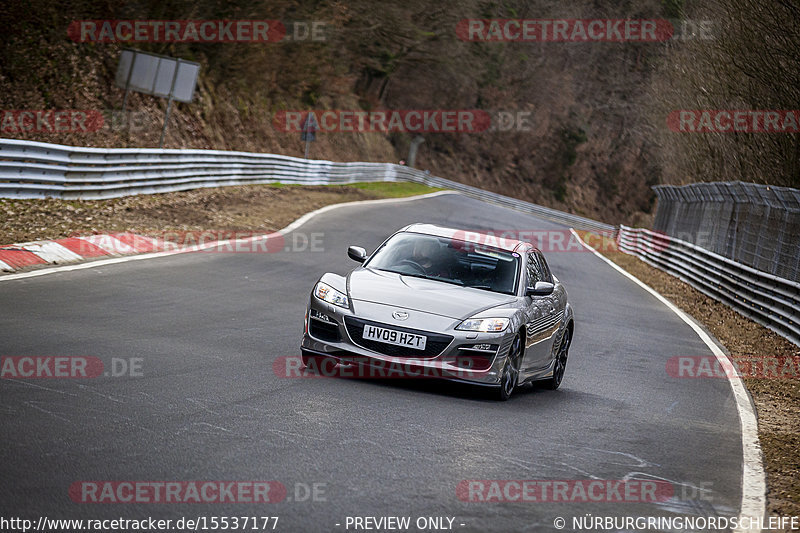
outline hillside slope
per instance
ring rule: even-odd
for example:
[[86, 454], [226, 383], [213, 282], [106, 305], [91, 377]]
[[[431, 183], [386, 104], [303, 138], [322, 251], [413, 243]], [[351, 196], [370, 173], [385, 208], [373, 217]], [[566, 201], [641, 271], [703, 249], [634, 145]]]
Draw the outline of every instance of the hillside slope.
[[[675, 43], [565, 42], [465, 42], [455, 32], [460, 20], [473, 18], [494, 19], [658, 19], [681, 14], [681, 2], [652, 0], [615, 2], [538, 0], [500, 3], [482, 0], [451, 2], [411, 0], [401, 2], [281, 0], [220, 2], [211, 0], [122, 1], [84, 0], [65, 6], [46, 0], [8, 0], [0, 5], [0, 15], [6, 34], [0, 46], [0, 110], [84, 109], [104, 112], [105, 125], [97, 132], [18, 131], [3, 127], [1, 136], [80, 145], [118, 147], [157, 147], [166, 101], [131, 92], [126, 115], [119, 113], [124, 92], [113, 84], [121, 48], [131, 47], [200, 62], [202, 68], [194, 103], [174, 105], [165, 146], [261, 151], [301, 156], [304, 148], [297, 133], [281, 131], [272, 124], [276, 113], [283, 110], [482, 109], [494, 117], [520, 117], [522, 128], [474, 133], [426, 133], [415, 165], [437, 175], [608, 222], [647, 223], [652, 215], [654, 197], [649, 187], [661, 181], [663, 158], [658, 157], [655, 132], [665, 124], [653, 107], [652, 83]], [[92, 20], [146, 20], [263, 19], [280, 20], [291, 30], [307, 23], [320, 22], [325, 39], [266, 43], [108, 43], [76, 42], [67, 35], [70, 22]], [[336, 132], [319, 134], [309, 157], [335, 160], [396, 161], [406, 158], [413, 133]]]

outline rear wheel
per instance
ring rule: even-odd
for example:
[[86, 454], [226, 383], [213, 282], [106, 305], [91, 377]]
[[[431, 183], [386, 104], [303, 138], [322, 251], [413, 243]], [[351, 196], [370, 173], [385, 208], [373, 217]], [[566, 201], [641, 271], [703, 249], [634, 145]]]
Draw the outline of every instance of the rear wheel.
[[510, 397], [516, 387], [518, 382], [520, 366], [522, 357], [522, 341], [519, 333], [514, 339], [501, 374], [500, 385], [497, 398], [501, 401], [507, 401]]
[[563, 379], [565, 371], [568, 355], [568, 351], [571, 343], [572, 333], [571, 329], [567, 327], [562, 337], [556, 357], [553, 372], [553, 376], [545, 382], [545, 387], [551, 390], [556, 390], [560, 385]]

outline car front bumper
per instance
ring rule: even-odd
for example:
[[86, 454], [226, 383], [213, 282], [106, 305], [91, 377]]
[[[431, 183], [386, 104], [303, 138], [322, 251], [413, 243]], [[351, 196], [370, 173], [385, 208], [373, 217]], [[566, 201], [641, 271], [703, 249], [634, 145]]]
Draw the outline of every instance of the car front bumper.
[[[401, 323], [390, 316], [396, 307], [366, 302], [352, 302], [356, 312], [321, 301], [312, 295], [306, 312], [303, 337], [301, 347], [307, 354], [325, 356], [349, 365], [355, 364], [371, 368], [368, 373], [360, 372], [358, 376], [377, 377], [439, 378], [479, 385], [498, 386], [500, 381], [500, 375], [514, 336], [510, 330], [498, 333], [481, 333], [455, 330], [460, 320], [409, 310], [409, 321]], [[404, 330], [428, 336], [449, 337], [449, 341], [440, 352], [418, 357], [419, 352], [411, 348], [405, 349], [390, 346], [386, 350], [389, 354], [375, 350], [383, 348], [382, 343], [370, 342], [370, 349], [363, 345], [368, 344], [353, 327], [355, 320], [369, 322], [386, 328]]]

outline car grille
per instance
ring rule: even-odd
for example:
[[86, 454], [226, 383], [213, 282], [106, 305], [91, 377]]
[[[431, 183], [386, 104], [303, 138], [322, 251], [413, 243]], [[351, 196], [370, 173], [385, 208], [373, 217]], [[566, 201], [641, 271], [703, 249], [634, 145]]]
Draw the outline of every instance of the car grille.
[[[432, 358], [440, 355], [453, 339], [450, 335], [437, 334], [425, 331], [399, 327], [393, 324], [386, 324], [364, 320], [352, 317], [345, 317], [345, 325], [349, 334], [355, 343], [362, 347], [388, 356], [414, 358]], [[418, 335], [423, 335], [427, 337], [425, 350], [417, 350], [362, 338], [365, 325], [370, 325]]]

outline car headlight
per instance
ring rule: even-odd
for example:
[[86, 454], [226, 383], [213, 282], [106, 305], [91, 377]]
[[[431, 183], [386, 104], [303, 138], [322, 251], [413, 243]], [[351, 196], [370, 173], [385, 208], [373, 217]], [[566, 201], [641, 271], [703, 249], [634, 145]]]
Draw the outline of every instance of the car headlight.
[[456, 328], [458, 330], [484, 332], [501, 332], [505, 330], [510, 322], [508, 318], [473, 318], [462, 321]]
[[314, 295], [318, 298], [326, 302], [345, 308], [349, 308], [349, 302], [347, 296], [323, 282], [318, 282], [314, 290]]

